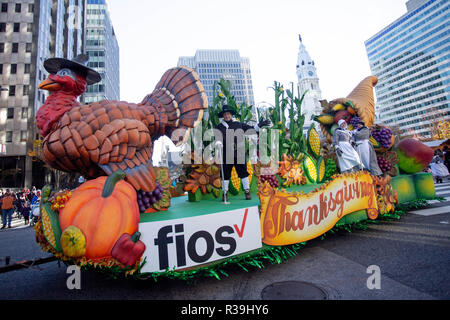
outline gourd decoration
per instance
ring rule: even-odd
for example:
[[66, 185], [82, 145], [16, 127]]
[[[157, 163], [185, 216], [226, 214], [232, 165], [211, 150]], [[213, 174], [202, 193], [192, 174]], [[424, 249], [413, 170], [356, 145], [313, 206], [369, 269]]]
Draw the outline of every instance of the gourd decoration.
[[83, 246], [83, 236], [86, 243], [85, 257], [93, 260], [111, 257], [111, 250], [121, 236], [126, 233], [133, 234], [138, 231], [138, 226], [140, 218], [136, 192], [132, 185], [124, 181], [125, 173], [119, 169], [108, 177], [102, 177], [86, 182], [74, 191], [66, 206], [60, 211], [59, 220], [60, 226], [64, 233], [66, 229], [72, 226], [77, 228], [83, 234], [82, 238], [77, 229], [68, 234], [74, 239], [66, 245], [66, 251], [78, 252], [71, 247]]

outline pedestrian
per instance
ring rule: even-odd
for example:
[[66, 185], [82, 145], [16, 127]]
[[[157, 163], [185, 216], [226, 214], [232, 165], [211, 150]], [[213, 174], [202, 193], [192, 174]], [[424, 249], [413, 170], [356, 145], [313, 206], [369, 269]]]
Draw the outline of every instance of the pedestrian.
[[448, 146], [444, 146], [443, 152], [444, 154], [444, 163], [449, 171], [450, 171], [450, 150]]
[[9, 189], [7, 189], [5, 195], [2, 200], [2, 224], [3, 224], [1, 229], [7, 228], [5, 227], [8, 226], [8, 228], [11, 228], [12, 212], [13, 214], [14, 204], [14, 200], [15, 200], [11, 193]]
[[375, 150], [370, 140], [371, 134], [370, 130], [362, 120], [357, 125], [357, 127], [354, 131], [353, 136], [354, 141], [356, 145], [356, 150], [360, 158], [365, 170], [369, 171], [373, 175], [377, 176], [381, 176], [383, 173], [378, 164], [376, 155]]
[[40, 191], [34, 191], [33, 194], [34, 194], [32, 198], [31, 203], [34, 204], [38, 201], [39, 201], [40, 195]]
[[[233, 120], [233, 116], [236, 115], [234, 110], [229, 105], [224, 105], [222, 110], [219, 114], [219, 118], [222, 118], [217, 128], [222, 134], [223, 143], [221, 147], [223, 174], [223, 201], [226, 202], [229, 188], [229, 184], [233, 167], [235, 167], [237, 173], [242, 182], [246, 200], [251, 200], [250, 190], [249, 175], [245, 159], [245, 145], [244, 132], [252, 129], [257, 132], [261, 128], [270, 124], [269, 120], [262, 121], [254, 127], [247, 124], [236, 121]], [[242, 133], [242, 139], [238, 138], [239, 132], [240, 129]], [[231, 134], [231, 139], [227, 139], [227, 132]], [[230, 151], [233, 154], [229, 154]]]
[[15, 198], [17, 199], [14, 202], [15, 211], [19, 217], [20, 219], [21, 211], [22, 213], [23, 202], [21, 198], [20, 193], [16, 193]]
[[29, 224], [29, 221], [31, 209], [30, 205], [28, 201], [25, 201], [23, 204], [21, 213], [24, 219], [25, 226]]
[[436, 183], [442, 183], [444, 178], [449, 176], [449, 171], [447, 167], [445, 166], [444, 161], [442, 157], [442, 151], [438, 148], [435, 152], [434, 156], [430, 165], [433, 177], [435, 177], [436, 181]]
[[346, 129], [348, 126], [346, 120], [339, 120], [338, 125], [339, 126], [335, 131], [333, 137], [333, 145], [336, 151], [339, 167], [341, 173], [350, 172], [356, 172], [363, 169], [360, 157], [356, 150], [352, 147], [351, 143], [352, 139], [352, 132]]

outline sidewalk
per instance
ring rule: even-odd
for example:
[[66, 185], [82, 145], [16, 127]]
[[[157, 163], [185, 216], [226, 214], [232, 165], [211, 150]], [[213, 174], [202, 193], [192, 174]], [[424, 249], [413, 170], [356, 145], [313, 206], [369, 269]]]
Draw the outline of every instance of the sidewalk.
[[[14, 212], [13, 217], [11, 223], [11, 229], [8, 229], [7, 227], [4, 229], [0, 229], [0, 231], [1, 232], [9, 230], [27, 228], [31, 226], [29, 224], [25, 226], [25, 222], [23, 218], [23, 217], [18, 218], [18, 214]], [[3, 220], [0, 224], [0, 228], [3, 226]]]

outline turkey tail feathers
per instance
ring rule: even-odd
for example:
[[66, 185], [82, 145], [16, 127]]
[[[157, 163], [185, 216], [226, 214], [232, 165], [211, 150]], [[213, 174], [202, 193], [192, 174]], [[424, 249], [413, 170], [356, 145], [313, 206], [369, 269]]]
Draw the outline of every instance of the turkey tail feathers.
[[155, 107], [160, 114], [156, 115], [156, 119], [158, 123], [154, 123], [157, 130], [156, 134], [160, 135], [164, 134], [170, 136], [173, 131], [177, 129], [185, 129], [185, 134], [177, 141], [172, 142], [179, 144], [186, 140], [189, 135], [189, 129], [198, 126], [202, 120], [204, 111], [208, 108], [208, 100], [203, 86], [197, 73], [189, 67], [182, 66], [168, 70], [161, 78], [152, 94], [148, 95], [141, 104]]

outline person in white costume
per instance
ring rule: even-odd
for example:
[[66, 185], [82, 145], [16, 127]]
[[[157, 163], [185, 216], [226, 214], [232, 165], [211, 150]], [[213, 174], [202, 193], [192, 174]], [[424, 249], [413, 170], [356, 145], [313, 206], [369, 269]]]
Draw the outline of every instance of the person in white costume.
[[369, 140], [371, 136], [370, 129], [366, 126], [364, 122], [360, 121], [357, 126], [357, 128], [353, 132], [353, 138], [355, 142], [356, 146], [356, 150], [359, 155], [365, 170], [369, 171], [372, 175], [381, 176], [383, 173], [378, 165], [377, 158], [374, 148], [372, 144]]
[[449, 172], [447, 168], [444, 163], [444, 161], [442, 158], [442, 153], [439, 149], [435, 151], [435, 154], [431, 163], [430, 166], [432, 173], [433, 177], [435, 177], [436, 181], [436, 183], [442, 183], [444, 178], [448, 176], [449, 176]]
[[333, 145], [336, 151], [338, 162], [341, 173], [350, 172], [356, 172], [363, 169], [360, 157], [356, 151], [351, 144], [352, 137], [352, 133], [347, 128], [347, 124], [345, 120], [340, 120], [338, 123], [339, 127], [335, 131], [333, 137]]

